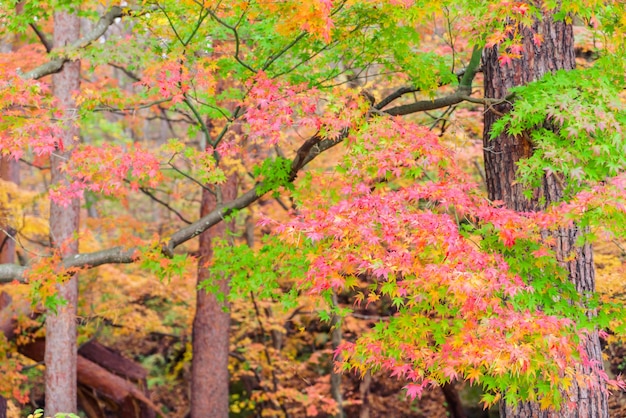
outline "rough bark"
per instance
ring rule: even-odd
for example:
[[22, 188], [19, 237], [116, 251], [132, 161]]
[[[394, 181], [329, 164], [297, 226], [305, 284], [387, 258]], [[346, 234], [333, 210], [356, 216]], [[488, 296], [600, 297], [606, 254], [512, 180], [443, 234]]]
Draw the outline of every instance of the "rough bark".
[[[228, 370], [230, 314], [227, 310], [229, 306], [227, 302], [220, 302], [215, 294], [199, 290], [197, 294], [196, 310], [193, 325], [193, 348], [191, 388], [191, 418], [216, 417], [214, 418], [228, 417], [229, 411], [229, 375]], [[229, 292], [229, 278], [212, 278], [207, 266], [213, 254], [212, 241], [216, 238], [225, 238], [228, 225], [224, 222], [220, 222], [200, 235], [198, 269], [197, 279], [199, 284], [206, 280], [216, 279], [220, 292], [227, 296]], [[218, 204], [216, 196], [203, 189], [201, 209], [202, 218], [214, 210]], [[237, 191], [236, 178], [232, 175], [221, 188], [222, 199], [226, 202], [236, 198]]]
[[[46, 371], [46, 415], [52, 416], [60, 412], [76, 412], [77, 393], [76, 388], [76, 313], [78, 289], [76, 275], [69, 275], [57, 286], [60, 297], [68, 301], [66, 305], [58, 308], [57, 313], [49, 312], [46, 319], [46, 330], [47, 340], [45, 357]], [[71, 150], [74, 141], [78, 136], [77, 125], [73, 122], [76, 115], [76, 105], [73, 97], [80, 87], [80, 61], [66, 62], [62, 70], [53, 76], [53, 93], [63, 111], [65, 122], [57, 151], [51, 155], [52, 185], [61, 184], [67, 180], [61, 169], [62, 164], [71, 157]], [[79, 251], [76, 236], [78, 230], [80, 205], [78, 199], [74, 199], [67, 207], [51, 202], [50, 215], [50, 229], [53, 245], [65, 256], [75, 254]], [[58, 11], [54, 16], [54, 45], [61, 47], [70, 44], [80, 37], [80, 22], [78, 16]]]
[[[483, 56], [483, 67], [485, 82], [485, 97], [498, 99], [506, 97], [511, 87], [524, 84], [540, 78], [545, 74], [561, 69], [570, 70], [575, 67], [574, 41], [572, 27], [562, 22], [554, 22], [549, 16], [545, 16], [542, 22], [536, 22], [532, 28], [521, 28], [524, 39], [524, 51], [521, 58], [505, 65], [500, 65], [498, 60], [499, 52], [497, 47], [486, 49]], [[507, 207], [520, 211], [530, 211], [541, 210], [545, 205], [562, 199], [562, 180], [551, 175], [544, 177], [542, 186], [534, 190], [531, 199], [523, 197], [524, 186], [516, 182], [516, 162], [533, 154], [533, 145], [526, 134], [515, 137], [504, 134], [493, 140], [488, 139], [491, 127], [501, 114], [510, 111], [510, 104], [503, 103], [486, 109], [484, 129], [484, 153], [487, 188], [490, 199], [503, 201]], [[541, 418], [608, 417], [608, 400], [605, 392], [599, 388], [590, 391], [575, 385], [564, 395], [568, 405], [560, 412], [542, 410], [537, 403], [526, 402], [513, 406], [501, 404], [500, 413], [502, 418]], [[595, 291], [595, 275], [591, 245], [579, 247], [574, 244], [582, 232], [578, 227], [560, 229], [555, 232], [557, 256], [569, 273], [570, 278], [580, 292], [588, 293]], [[586, 343], [588, 357], [602, 364], [600, 343], [597, 334], [593, 334]], [[534, 33], [542, 34], [544, 40], [539, 47], [532, 42]], [[588, 375], [592, 371], [581, 366], [580, 370]], [[572, 261], [566, 261], [571, 254], [576, 255]]]

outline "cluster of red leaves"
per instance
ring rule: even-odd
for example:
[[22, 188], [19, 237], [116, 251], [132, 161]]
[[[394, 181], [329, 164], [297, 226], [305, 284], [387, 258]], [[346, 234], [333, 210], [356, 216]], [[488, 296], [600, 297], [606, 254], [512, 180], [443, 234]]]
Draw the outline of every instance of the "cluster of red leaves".
[[35, 155], [48, 155], [56, 150], [62, 143], [59, 139], [61, 130], [54, 117], [53, 102], [49, 94], [49, 89], [45, 84], [32, 80], [23, 80], [15, 70], [8, 67], [0, 67], [0, 155], [18, 159], [24, 154], [25, 150], [30, 148]]
[[160, 170], [160, 164], [157, 156], [143, 149], [137, 143], [126, 146], [104, 144], [99, 146], [89, 145], [83, 145], [74, 150], [72, 159], [62, 168], [73, 180], [50, 192], [51, 198], [60, 205], [67, 205], [75, 198], [80, 198], [85, 190], [116, 196], [125, 196], [129, 190], [137, 191], [140, 186], [155, 187], [163, 181], [163, 175]]
[[0, 373], [2, 373], [3, 378], [0, 382], [0, 393], [10, 396], [17, 401], [23, 404], [29, 401], [29, 390], [23, 386], [28, 379], [26, 375], [21, 374], [22, 366], [16, 356], [11, 356], [7, 355], [9, 348], [4, 346], [9, 344], [7, 344], [3, 335], [0, 344]]
[[161, 62], [156, 62], [155, 65], [149, 67], [144, 70], [142, 80], [139, 84], [144, 86], [154, 93], [157, 98], [164, 99], [171, 99], [171, 104], [179, 103], [184, 100], [184, 96], [191, 87], [191, 74], [182, 57], [177, 59], [167, 59]]
[[260, 141], [271, 146], [277, 144], [286, 130], [293, 129], [317, 132], [323, 129], [323, 136], [329, 138], [337, 137], [340, 132], [353, 125], [355, 120], [361, 118], [364, 113], [362, 104], [363, 100], [355, 95], [346, 95], [345, 92], [332, 100], [333, 108], [323, 106], [324, 97], [320, 91], [309, 88], [306, 84], [292, 85], [269, 77], [263, 72], [259, 72], [248, 84], [250, 91], [241, 106], [247, 109], [244, 117], [248, 125], [249, 133], [248, 139], [252, 141]]
[[[316, 244], [316, 250], [310, 257], [310, 269], [301, 287], [311, 293], [319, 294], [331, 289], [338, 291], [353, 287], [358, 276], [376, 282], [378, 288], [367, 296], [368, 303], [386, 295], [401, 312], [387, 330], [360, 337], [355, 343], [344, 343], [339, 350], [346, 366], [364, 372], [371, 368], [383, 368], [414, 383], [407, 386], [409, 396], [419, 396], [426, 386], [464, 378], [475, 384], [485, 377], [519, 376], [539, 374], [554, 387], [567, 387], [575, 380], [582, 385], [593, 388], [598, 382], [587, 380], [572, 365], [579, 360], [592, 369], [599, 368], [587, 359], [585, 351], [571, 331], [574, 325], [571, 320], [537, 311], [519, 310], [508, 300], [522, 291], [534, 291], [512, 272], [501, 255], [480, 247], [480, 237], [460, 232], [461, 221], [479, 225], [491, 224], [506, 247], [511, 247], [520, 239], [542, 242], [541, 231], [570, 225], [577, 212], [582, 213], [601, 199], [623, 200], [625, 180], [614, 180], [609, 192], [599, 188], [545, 212], [519, 213], [487, 200], [477, 192], [478, 188], [453, 163], [452, 155], [429, 130], [401, 119], [382, 118], [373, 121], [351, 139], [351, 151], [342, 169], [331, 178], [321, 178], [324, 199], [317, 195], [305, 200], [297, 219], [276, 228], [285, 239], [297, 245], [305, 237]], [[357, 294], [355, 304], [365, 300], [365, 295]]]

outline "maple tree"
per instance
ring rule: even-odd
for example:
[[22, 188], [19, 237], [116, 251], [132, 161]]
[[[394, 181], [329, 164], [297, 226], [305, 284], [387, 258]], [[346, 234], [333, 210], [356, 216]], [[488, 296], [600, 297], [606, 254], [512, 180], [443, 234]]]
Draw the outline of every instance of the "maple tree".
[[[617, 1], [563, 2], [263, 1], [210, 2], [193, 1], [108, 5], [80, 2], [0, 2], [2, 36], [16, 36], [19, 47], [0, 56], [0, 150], [3, 168], [20, 160], [44, 169], [37, 175], [46, 180], [49, 228], [16, 229], [18, 215], [9, 211], [0, 220], [3, 232], [12, 243], [49, 234], [52, 240], [33, 251], [21, 245], [26, 263], [12, 263], [13, 247], [3, 247], [0, 280], [28, 285], [32, 303], [46, 309], [46, 414], [76, 411], [76, 370], [85, 359], [77, 354], [76, 317], [90, 311], [80, 298], [104, 308], [106, 303], [90, 288], [77, 297], [79, 281], [87, 281], [93, 269], [128, 263], [166, 282], [190, 276], [191, 262], [197, 262], [196, 309], [192, 327], [191, 416], [229, 416], [229, 323], [236, 310], [233, 300], [250, 297], [259, 328], [277, 319], [259, 310], [261, 300], [275, 300], [292, 309], [300, 301], [322, 308], [320, 315], [331, 322], [337, 367], [366, 376], [381, 369], [406, 381], [406, 393], [413, 399], [430, 387], [465, 380], [484, 389], [483, 404], [501, 403], [502, 416], [567, 416], [573, 408], [588, 408], [590, 416], [608, 416], [607, 389], [623, 387], [603, 370], [598, 333], [623, 333], [622, 304], [595, 295], [591, 242], [598, 226], [617, 236], [623, 235], [624, 179], [622, 90], [624, 86], [623, 4]], [[269, 370], [269, 376], [254, 376], [264, 390], [258, 400], [287, 416], [289, 403], [313, 416], [322, 413], [342, 415], [341, 376], [334, 370], [329, 387], [335, 401], [322, 397], [315, 403], [316, 385], [304, 399], [278, 383], [276, 370], [288, 370], [278, 344], [246, 359]], [[464, 168], [443, 132], [448, 120], [461, 103], [485, 108], [484, 153], [487, 195]], [[341, 325], [351, 310], [388, 301], [392, 315], [352, 340], [341, 339]], [[575, 69], [573, 22], [589, 34], [601, 35], [600, 58], [587, 68]], [[256, 246], [251, 232], [245, 245], [237, 246], [235, 235], [254, 218], [271, 237]], [[303, 168], [328, 154], [338, 154], [330, 172]], [[276, 217], [260, 204], [274, 197], [289, 213]], [[419, 114], [446, 108], [429, 129]], [[142, 196], [161, 208], [168, 218], [147, 214]], [[372, 93], [359, 88], [361, 77], [383, 86]], [[156, 140], [149, 135], [155, 120], [163, 124]], [[131, 281], [141, 279], [122, 270], [118, 274]], [[477, 78], [485, 84], [484, 95], [475, 88]], [[339, 304], [340, 297], [347, 297], [353, 308]]]

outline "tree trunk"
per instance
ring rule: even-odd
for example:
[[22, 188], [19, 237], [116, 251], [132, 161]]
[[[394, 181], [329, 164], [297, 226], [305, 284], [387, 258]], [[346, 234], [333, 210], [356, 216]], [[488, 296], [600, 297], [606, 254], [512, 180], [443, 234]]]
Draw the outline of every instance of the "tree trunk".
[[[230, 314], [227, 310], [229, 308], [227, 300], [220, 302], [215, 294], [200, 289], [197, 293], [196, 311], [193, 324], [193, 346], [191, 394], [191, 418], [213, 417], [218, 418], [226, 418], [229, 414], [229, 375], [228, 371]], [[197, 280], [199, 284], [211, 277], [207, 266], [212, 256], [212, 240], [216, 238], [226, 238], [227, 223], [221, 222], [200, 235], [198, 270]], [[224, 202], [230, 201], [236, 197], [237, 189], [236, 179], [233, 174], [221, 188], [221, 196]], [[203, 189], [201, 208], [201, 217], [214, 210], [218, 203], [215, 195]], [[219, 292], [226, 298], [229, 293], [229, 281], [226, 277], [218, 279]]]
[[[331, 373], [330, 377], [331, 387], [331, 396], [336, 401], [338, 410], [334, 418], [345, 418], [345, 414], [343, 406], [343, 397], [341, 381], [342, 381], [342, 372], [336, 369], [334, 365], [335, 361], [341, 362], [341, 355], [337, 355], [337, 357], [331, 357]], [[331, 341], [333, 355], [342, 342], [342, 329], [341, 318], [334, 313], [331, 318]], [[336, 291], [333, 291], [332, 298], [332, 303], [333, 309], [338, 309], [338, 297]]]
[[[15, 242], [13, 238], [17, 232], [11, 225], [6, 223], [5, 215], [3, 212], [4, 208], [0, 207], [0, 226], [4, 231], [0, 231], [0, 264], [11, 264], [15, 263]], [[19, 184], [19, 163], [15, 159], [8, 157], [0, 157], [0, 180], [8, 181]], [[11, 35], [6, 35], [0, 39], [0, 53], [7, 53], [14, 50], [15, 46]], [[7, 414], [7, 402], [5, 398], [0, 395], [0, 418], [6, 418]], [[0, 309], [3, 307], [0, 301]]]
[[[47, 340], [45, 353], [46, 375], [45, 379], [46, 389], [46, 416], [52, 416], [60, 412], [76, 412], [77, 395], [76, 384], [76, 363], [77, 359], [76, 336], [76, 315], [78, 288], [76, 275], [64, 278], [63, 282], [58, 285], [59, 296], [67, 301], [66, 305], [58, 308], [57, 313], [49, 312], [46, 318], [46, 336]], [[76, 106], [74, 96], [80, 85], [80, 61], [73, 61], [65, 64], [61, 72], [53, 75], [53, 93], [62, 109], [65, 123], [57, 151], [51, 155], [52, 186], [68, 181], [60, 168], [65, 161], [70, 158], [74, 140], [78, 137], [78, 128], [74, 120], [76, 116]], [[67, 207], [51, 202], [50, 217], [50, 231], [54, 247], [64, 256], [77, 253], [78, 243], [76, 236], [78, 230], [80, 203], [78, 199], [74, 199]], [[54, 16], [54, 46], [62, 47], [80, 38], [80, 24], [78, 16], [58, 11]]]
[[359, 414], [359, 418], [370, 418], [371, 407], [370, 396], [370, 391], [372, 378], [370, 369], [365, 374], [360, 384], [359, 391], [362, 403], [360, 409]]
[[[504, 98], [511, 87], [524, 84], [540, 78], [545, 74], [561, 69], [572, 70], [575, 66], [574, 40], [572, 27], [562, 22], [554, 22], [550, 16], [544, 16], [544, 21], [534, 23], [533, 28], [520, 28], [524, 39], [524, 51], [521, 58], [503, 66], [498, 60], [499, 52], [497, 47], [486, 49], [482, 59], [485, 82], [485, 98]], [[529, 157], [534, 150], [527, 134], [514, 137], [504, 134], [493, 140], [488, 139], [491, 127], [501, 114], [510, 111], [510, 105], [502, 104], [486, 110], [484, 124], [484, 153], [487, 188], [490, 199], [504, 201], [507, 207], [520, 211], [530, 211], [541, 210], [545, 205], [562, 199], [562, 181], [553, 174], [544, 177], [542, 186], [534, 190], [530, 200], [523, 196], [523, 185], [516, 183], [516, 163], [521, 159]], [[608, 417], [608, 401], [605, 392], [599, 389], [591, 391], [578, 387], [575, 381], [573, 387], [565, 394], [565, 408], [559, 412], [541, 410], [538, 403], [527, 402], [512, 406], [501, 404], [500, 413], [502, 418], [594, 417]], [[595, 288], [595, 275], [592, 249], [589, 243], [580, 248], [574, 244], [582, 231], [576, 227], [560, 229], [555, 233], [557, 257], [568, 271], [570, 278], [580, 292], [593, 292]], [[601, 351], [598, 336], [595, 332], [586, 343], [589, 358], [602, 364]], [[543, 35], [543, 42], [537, 47], [532, 40], [535, 33]], [[572, 252], [577, 257], [572, 261], [566, 261]], [[592, 373], [589, 369], [579, 366], [583, 373]]]
[[450, 418], [466, 418], [466, 414], [461, 400], [457, 389], [454, 384], [450, 383], [446, 383], [441, 386], [442, 392], [446, 401], [449, 414]]
[[[15, 263], [15, 241], [8, 236], [7, 233], [13, 236], [16, 232], [12, 225], [3, 224], [3, 208], [0, 206], [0, 225], [6, 232], [0, 232], [0, 264], [10, 264]], [[0, 157], [0, 179], [19, 184], [19, 165], [18, 161], [8, 156]], [[3, 37], [0, 37], [0, 53], [7, 53], [14, 52], [17, 48], [14, 36], [6, 33]], [[21, 6], [16, 6], [16, 12], [21, 14]]]

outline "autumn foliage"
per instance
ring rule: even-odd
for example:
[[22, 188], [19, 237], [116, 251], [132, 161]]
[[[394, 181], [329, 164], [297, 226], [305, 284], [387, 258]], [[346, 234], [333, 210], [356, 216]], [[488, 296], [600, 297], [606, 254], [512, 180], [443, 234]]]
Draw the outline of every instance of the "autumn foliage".
[[[227, 1], [135, 2], [122, 6], [75, 2], [44, 5], [0, 2], [2, 38], [13, 50], [0, 55], [0, 154], [3, 165], [19, 164], [22, 180], [0, 179], [0, 232], [16, 241], [20, 260], [0, 266], [0, 279], [14, 300], [28, 300], [34, 311], [10, 320], [6, 330], [18, 326], [20, 339], [0, 337], [0, 371], [7, 377], [0, 394], [20, 403], [27, 399], [30, 375], [17, 351], [43, 337], [39, 321], [67, 307], [55, 290], [73, 274], [80, 278], [77, 345], [98, 339], [141, 361], [152, 374], [149, 383], [165, 412], [182, 411], [166, 394], [170, 389], [184, 400], [190, 372], [194, 292], [210, 292], [230, 315], [231, 412], [238, 415], [327, 416], [365, 403], [356, 396], [338, 400], [330, 374], [344, 372], [343, 383], [355, 377], [390, 376], [400, 381], [410, 402], [440, 386], [465, 383], [480, 388], [482, 406], [531, 400], [545, 409], [569, 408], [566, 391], [575, 385], [591, 391], [623, 390], [624, 383], [587, 354], [588, 337], [619, 338], [625, 330], [623, 301], [607, 293], [581, 292], [570, 280], [567, 264], [576, 254], [559, 254], [557, 236], [569, 227], [582, 231], [579, 245], [621, 240], [626, 230], [626, 160], [624, 152], [624, 6], [620, 1], [564, 2], [269, 1]], [[541, 49], [547, 35], [535, 29], [542, 18], [576, 25], [588, 36], [603, 36], [593, 61], [571, 71], [549, 71], [543, 78], [515, 88], [503, 99], [484, 97], [476, 87], [485, 81], [479, 67], [483, 48], [496, 48], [502, 68], [522, 59], [529, 48]], [[478, 153], [482, 112], [503, 104], [511, 106], [486, 135], [523, 137], [532, 152], [515, 167], [529, 199], [550, 175], [562, 188], [559, 202], [538, 201], [539, 211], [521, 212], [486, 198]], [[66, 207], [81, 199], [80, 254], [63, 257], [67, 243], [49, 239], [48, 211], [51, 204]], [[82, 86], [74, 95], [76, 109], [63, 109], [53, 92], [47, 64], [78, 61], [82, 64]], [[90, 24], [77, 44], [43, 48], [57, 9], [82, 15]], [[195, 237], [224, 221], [229, 231], [211, 242], [210, 278], [196, 286], [194, 267], [201, 250]], [[60, 167], [65, 180], [49, 188], [51, 156], [68, 151]], [[68, 125], [81, 129], [69, 147], [60, 138]], [[223, 188], [238, 183], [236, 199], [223, 199]], [[356, 316], [383, 318], [353, 326]], [[210, 193], [216, 207], [200, 207]], [[229, 294], [220, 291], [223, 280], [229, 281]]]

